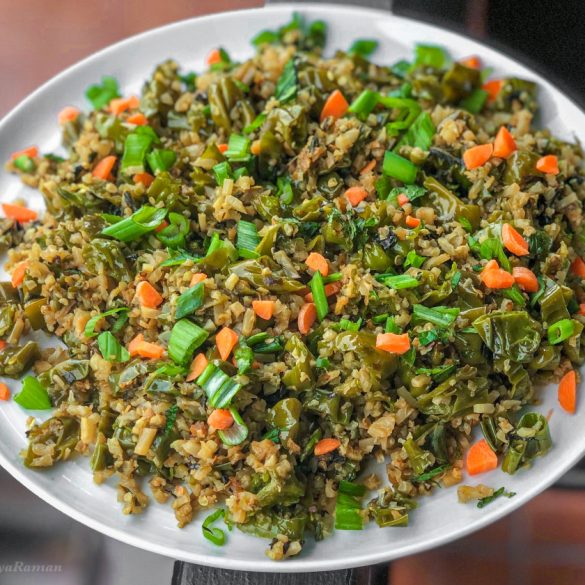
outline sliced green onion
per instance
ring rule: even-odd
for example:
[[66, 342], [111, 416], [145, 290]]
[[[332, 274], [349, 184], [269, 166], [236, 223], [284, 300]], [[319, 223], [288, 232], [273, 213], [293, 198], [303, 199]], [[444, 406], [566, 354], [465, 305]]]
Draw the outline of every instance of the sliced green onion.
[[298, 82], [296, 64], [294, 58], [291, 58], [284, 67], [283, 72], [279, 78], [276, 85], [274, 97], [282, 104], [288, 102], [296, 96], [298, 89]]
[[361, 499], [365, 493], [365, 486], [359, 485], [343, 480], [340, 483], [336, 501], [335, 514], [335, 528], [342, 530], [359, 530], [363, 529], [363, 518], [361, 514]]
[[130, 216], [118, 222], [103, 229], [101, 233], [121, 241], [126, 242], [133, 241], [154, 230], [162, 223], [167, 214], [167, 210], [144, 205]]
[[99, 333], [98, 340], [98, 347], [104, 359], [111, 362], [125, 362], [130, 359], [130, 355], [127, 349], [122, 346], [110, 331]]
[[203, 372], [197, 379], [197, 384], [202, 387], [206, 394], [208, 399], [209, 405], [214, 408], [224, 408], [228, 406], [231, 401], [241, 388], [241, 385], [226, 374], [214, 363], [209, 363]]
[[520, 289], [516, 283], [509, 288], [502, 291], [503, 296], [511, 300], [516, 304], [522, 307], [526, 305], [526, 300]]
[[47, 391], [43, 385], [34, 376], [26, 376], [22, 381], [21, 391], [14, 396], [14, 401], [27, 410], [47, 410], [53, 408]]
[[362, 57], [367, 58], [378, 48], [379, 44], [378, 40], [368, 39], [359, 39], [354, 41], [348, 51], [348, 55], [358, 55]]
[[121, 170], [129, 174], [134, 174], [144, 172], [144, 163], [146, 155], [152, 144], [152, 138], [144, 134], [132, 133], [127, 136], [124, 145], [124, 150], [120, 166]]
[[436, 128], [430, 116], [427, 112], [421, 112], [412, 123], [411, 125], [394, 148], [394, 152], [398, 152], [402, 146], [408, 146], [417, 147], [424, 151], [428, 151], [432, 144], [432, 140], [436, 132]]
[[365, 90], [350, 104], [348, 111], [357, 115], [365, 117], [371, 113], [376, 106], [380, 97], [379, 93], [369, 90]]
[[381, 324], [385, 322], [389, 316], [389, 314], [388, 313], [384, 313], [373, 317], [371, 321], [375, 324]]
[[389, 316], [386, 318], [385, 327], [385, 332], [388, 333], [400, 334], [401, 332], [400, 326], [399, 328], [397, 324], [396, 325], [395, 319], [393, 316]]
[[477, 503], [477, 508], [483, 508], [498, 498], [502, 496], [508, 498], [512, 498], [517, 494], [514, 492], [510, 492], [506, 491], [504, 487], [502, 487], [497, 490], [490, 496], [485, 497], [480, 499]]
[[170, 170], [175, 163], [177, 156], [175, 151], [168, 149], [155, 149], [145, 157], [148, 163], [148, 164], [153, 173], [162, 172]]
[[225, 430], [218, 430], [218, 435], [224, 445], [232, 446], [241, 444], [248, 436], [249, 431], [248, 428], [239, 414], [234, 407], [230, 407], [230, 412], [234, 420], [234, 422], [232, 426]]
[[215, 176], [216, 182], [218, 186], [222, 186], [224, 181], [232, 176], [232, 172], [231, 167], [228, 162], [224, 161], [224, 162], [218, 164], [213, 167], [213, 171]]
[[453, 275], [452, 279], [451, 280], [451, 284], [452, 288], [456, 288], [461, 280], [462, 276], [462, 274], [460, 271], [456, 271]]
[[166, 246], [171, 249], [184, 248], [186, 241], [186, 236], [189, 231], [189, 220], [184, 215], [174, 212], [170, 212], [168, 216], [169, 224], [163, 228], [160, 232], [156, 233], [156, 237]]
[[195, 83], [197, 78], [197, 74], [191, 71], [185, 74], [179, 75], [179, 79], [184, 83], [187, 90], [191, 92], [196, 89]]
[[564, 341], [573, 335], [575, 330], [575, 324], [573, 320], [569, 319], [563, 319], [549, 326], [547, 334], [549, 343], [554, 345]]
[[483, 108], [487, 100], [489, 94], [485, 90], [481, 89], [475, 89], [472, 93], [460, 102], [460, 107], [471, 113], [475, 114], [479, 114]]
[[259, 47], [264, 44], [270, 44], [277, 43], [280, 38], [278, 32], [268, 30], [264, 30], [259, 33], [254, 37], [252, 38], [251, 42], [255, 47]]
[[429, 322], [439, 327], [445, 328], [452, 324], [456, 320], [457, 316], [460, 312], [459, 308], [438, 307], [430, 308], [416, 303], [413, 307], [413, 323]]
[[413, 288], [417, 287], [420, 283], [416, 278], [409, 275], [393, 275], [381, 274], [374, 277], [379, 281], [387, 286], [396, 290], [406, 289]]
[[111, 315], [116, 314], [120, 312], [128, 312], [130, 308], [126, 307], [121, 307], [109, 310], [94, 316], [87, 321], [84, 331], [84, 336], [90, 338], [96, 336], [95, 327], [100, 320]]
[[414, 477], [410, 479], [411, 482], [418, 483], [422, 483], [428, 481], [438, 475], [446, 471], [451, 468], [451, 464], [445, 464], [439, 466], [419, 475]]
[[391, 66], [391, 70], [393, 74], [402, 79], [406, 77], [409, 72], [411, 67], [411, 63], [405, 60], [400, 60]]
[[412, 266], [413, 267], [420, 268], [426, 260], [426, 258], [417, 254], [414, 250], [410, 250], [407, 255], [404, 262], [403, 266], [405, 269]]
[[275, 337], [270, 341], [258, 343], [253, 347], [254, 353], [263, 354], [269, 354], [276, 353], [280, 351], [284, 348], [281, 337]]
[[405, 82], [397, 89], [393, 90], [388, 94], [390, 97], [409, 98], [412, 96], [412, 86], [409, 82]]
[[195, 350], [204, 343], [208, 336], [208, 332], [197, 325], [184, 318], [176, 322], [172, 330], [168, 345], [168, 351], [169, 355], [174, 362], [180, 364], [185, 364], [189, 362]]
[[417, 66], [428, 66], [437, 69], [441, 69], [447, 65], [449, 61], [449, 57], [445, 50], [438, 46], [421, 44], [417, 44], [415, 48], [415, 60], [414, 64]]
[[378, 103], [389, 109], [399, 109], [398, 118], [390, 122], [386, 125], [387, 131], [390, 136], [397, 136], [400, 132], [409, 128], [417, 118], [421, 110], [420, 104], [414, 100], [406, 98], [388, 97], [379, 96]]
[[223, 509], [218, 509], [206, 517], [202, 525], [203, 536], [208, 540], [217, 546], [221, 546], [225, 544], [226, 538], [225, 532], [221, 529], [216, 527], [212, 527], [212, 524], [221, 518], [224, 518], [225, 512]]
[[21, 155], [14, 160], [13, 163], [16, 168], [26, 173], [30, 173], [34, 171], [36, 167], [34, 162], [32, 158], [26, 155]]
[[237, 225], [237, 243], [236, 243], [238, 250], [240, 256], [244, 258], [256, 258], [260, 255], [255, 250], [260, 241], [256, 225], [252, 222], [240, 220]]
[[276, 195], [279, 197], [281, 202], [285, 205], [289, 205], [293, 202], [294, 196], [294, 192], [292, 187], [292, 183], [289, 177], [277, 177], [277, 191]]
[[330, 366], [330, 362], [328, 358], [320, 357], [316, 359], [315, 364], [317, 368], [325, 369], [329, 367]]
[[264, 342], [269, 337], [267, 332], [261, 332], [251, 336], [246, 339], [246, 343], [250, 346], [252, 347], [256, 345], [257, 344]]
[[399, 180], [406, 184], [410, 184], [414, 183], [419, 169], [410, 161], [391, 151], [386, 151], [383, 163], [383, 170], [384, 174]]
[[263, 124], [267, 118], [267, 114], [263, 113], [259, 113], [256, 117], [250, 124], [243, 129], [244, 134], [249, 134], [260, 128]]
[[92, 105], [95, 110], [98, 110], [109, 104], [112, 99], [120, 97], [118, 83], [116, 79], [110, 76], [103, 76], [100, 84], [95, 84], [91, 86], [86, 90], [85, 95]]
[[251, 370], [254, 359], [254, 352], [252, 348], [248, 346], [244, 339], [240, 339], [239, 343], [234, 352], [234, 357], [238, 371], [238, 374], [245, 374]]
[[323, 277], [323, 280], [324, 284], [333, 283], [331, 282], [336, 282], [342, 279], [343, 276], [341, 272], [335, 272]]
[[339, 328], [342, 330], [351, 331], [355, 332], [359, 330], [362, 324], [362, 318], [358, 319], [358, 321], [354, 322], [348, 319], [342, 318], [339, 322]]
[[231, 162], [246, 162], [250, 160], [250, 152], [249, 152], [251, 141], [249, 138], [236, 134], [231, 134], [228, 141], [228, 148], [224, 154], [225, 157]]
[[175, 319], [181, 319], [193, 313], [202, 306], [204, 295], [204, 285], [202, 281], [193, 286], [179, 296], [177, 300], [175, 314]]
[[319, 321], [322, 321], [327, 314], [329, 309], [322, 276], [318, 270], [313, 276], [309, 284], [313, 295], [313, 302], [315, 303], [317, 314]]

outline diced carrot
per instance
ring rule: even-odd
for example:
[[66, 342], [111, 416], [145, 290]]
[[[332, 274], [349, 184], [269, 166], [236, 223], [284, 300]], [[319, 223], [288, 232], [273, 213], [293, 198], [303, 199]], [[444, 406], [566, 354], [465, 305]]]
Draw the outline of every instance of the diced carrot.
[[349, 105], [342, 93], [336, 89], [330, 94], [325, 103], [321, 112], [320, 121], [323, 122], [326, 118], [331, 117], [336, 119], [342, 117], [347, 112]]
[[503, 158], [505, 159], [518, 149], [515, 141], [508, 129], [503, 125], [499, 130], [494, 141], [493, 154], [494, 157]]
[[570, 267], [570, 272], [575, 275], [581, 278], [585, 278], [585, 261], [581, 257], [577, 257], [572, 263]]
[[308, 302], [302, 306], [299, 312], [298, 317], [298, 328], [301, 334], [305, 335], [309, 332], [312, 326], [315, 322], [317, 317], [316, 305], [312, 302]]
[[190, 286], [192, 287], [199, 283], [207, 279], [209, 277], [204, 273], [194, 273], [192, 277], [190, 282]]
[[490, 158], [493, 152], [493, 144], [484, 144], [472, 147], [466, 150], [463, 154], [463, 158], [466, 168], [470, 170], [483, 166]]
[[320, 254], [316, 252], [311, 252], [305, 261], [305, 264], [311, 269], [316, 272], [319, 271], [322, 276], [327, 276], [329, 272], [329, 266], [327, 260]]
[[163, 231], [167, 226], [168, 228], [169, 222], [166, 220], [162, 220], [162, 222], [154, 229], [155, 233], [159, 233]]
[[226, 143], [221, 143], [216, 145], [219, 151], [223, 154], [224, 153], [228, 150], [228, 144]]
[[128, 350], [131, 356], [137, 356], [155, 359], [161, 358], [164, 354], [164, 348], [156, 344], [145, 341], [143, 334], [139, 334], [128, 344]]
[[400, 206], [402, 207], [408, 203], [409, 203], [409, 199], [407, 195], [403, 193], [400, 193], [397, 197], [397, 201]]
[[141, 306], [149, 308], [156, 308], [164, 301], [163, 297], [149, 281], [141, 281], [137, 286], [136, 291], [136, 295]]
[[483, 84], [482, 89], [488, 93], [488, 102], [492, 102], [496, 99], [504, 84], [503, 80], [490, 80]]
[[314, 448], [314, 455], [319, 456], [329, 453], [338, 449], [341, 444], [339, 439], [333, 438], [325, 438], [317, 442]]
[[381, 350], [399, 355], [401, 355], [409, 351], [411, 344], [407, 333], [402, 334], [386, 333], [378, 334], [376, 338], [376, 348]]
[[561, 406], [564, 410], [570, 413], [575, 413], [576, 409], [576, 374], [574, 370], [571, 370], [564, 375], [559, 382], [558, 391], [558, 399]]
[[24, 223], [36, 220], [38, 216], [37, 212], [20, 205], [11, 204], [7, 203], [2, 203], [2, 208], [6, 217], [10, 219], [14, 219], [20, 223]]
[[115, 98], [110, 101], [109, 106], [109, 111], [116, 116], [130, 109], [135, 109], [139, 107], [140, 101], [138, 97], [134, 95], [127, 98]]
[[471, 56], [461, 60], [460, 63], [466, 67], [473, 69], [480, 69], [481, 67], [481, 62], [479, 57], [475, 56]]
[[223, 327], [216, 335], [215, 340], [218, 351], [222, 360], [226, 361], [238, 341], [238, 336], [236, 332], [231, 329], [227, 327]]
[[486, 271], [494, 269], [499, 269], [499, 265], [497, 261], [494, 259], [490, 259], [492, 260], [489, 260], [483, 269], [483, 271]]
[[7, 346], [7, 342], [3, 340], [0, 340], [0, 351], [2, 351]]
[[579, 314], [583, 316], [585, 316], [585, 303], [581, 303], [579, 306]]
[[138, 173], [133, 176], [133, 179], [136, 184], [140, 183], [141, 184], [148, 188], [156, 178], [152, 174], [145, 172], [141, 172], [143, 173]]
[[265, 320], [271, 319], [274, 313], [275, 307], [275, 301], [271, 300], [254, 300], [252, 304], [253, 309], [256, 315]]
[[512, 274], [516, 283], [521, 289], [527, 292], [537, 292], [539, 288], [539, 283], [535, 274], [529, 269], [525, 267], [513, 267]]
[[418, 227], [420, 225], [421, 221], [421, 220], [413, 216], [409, 215], [405, 218], [405, 222], [407, 226], [407, 227], [414, 228]]
[[12, 273], [11, 280], [12, 285], [15, 289], [23, 283], [26, 271], [28, 267], [28, 262], [24, 261], [16, 265]]
[[502, 227], [502, 241], [507, 250], [518, 256], [529, 255], [529, 247], [528, 243], [516, 229], [509, 224], [504, 224]]
[[79, 109], [72, 106], [67, 106], [61, 110], [58, 115], [58, 122], [62, 125], [68, 122], [75, 121], [78, 117], [80, 113]]
[[497, 468], [498, 462], [497, 456], [484, 438], [470, 447], [467, 453], [466, 462], [467, 470], [470, 475], [474, 475], [489, 471]]
[[558, 160], [555, 155], [547, 155], [540, 158], [536, 163], [536, 169], [541, 172], [547, 174], [551, 174], [555, 175], [559, 173]]
[[208, 364], [208, 361], [204, 353], [198, 353], [191, 364], [189, 373], [185, 380], [189, 382], [196, 380], [203, 372]]
[[251, 145], [250, 150], [250, 151], [253, 155], [257, 156], [261, 154], [261, 141], [259, 140], [254, 140]]
[[[340, 291], [342, 287], [342, 283], [339, 281], [334, 281], [336, 282], [329, 283], [324, 286], [325, 293], [327, 297], [332, 296], [336, 294]], [[311, 303], [314, 301], [312, 293], [307, 293], [304, 298], [306, 302]]]
[[27, 156], [31, 158], [34, 158], [38, 156], [38, 148], [35, 146], [31, 146], [24, 149], [14, 152], [10, 156], [10, 160], [14, 160], [22, 156]]
[[105, 180], [112, 180], [113, 178], [111, 172], [117, 160], [116, 156], [111, 155], [107, 156], [100, 160], [93, 170], [92, 175], [97, 178]]
[[222, 58], [221, 57], [221, 53], [219, 49], [215, 49], [211, 50], [206, 59], [207, 65], [212, 65], [221, 62]]
[[226, 409], [215, 409], [209, 416], [207, 420], [207, 424], [219, 430], [224, 430], [229, 428], [233, 425], [234, 421], [230, 411]]
[[364, 188], [358, 186], [354, 186], [347, 189], [344, 194], [353, 207], [355, 207], [362, 201], [367, 197], [368, 193]]
[[512, 274], [500, 268], [496, 268], [488, 270], [483, 270], [480, 276], [483, 283], [488, 287], [494, 289], [503, 289], [512, 287], [515, 282], [515, 280]]
[[9, 400], [11, 395], [10, 391], [8, 387], [5, 383], [0, 383], [0, 400], [5, 401]]
[[364, 166], [359, 172], [360, 176], [368, 173], [374, 170], [376, 166], [377, 162], [376, 160], [372, 160]]
[[139, 184], [139, 183], [145, 186], [145, 187], [149, 187], [152, 183], [154, 181], [154, 177], [150, 174], [146, 172], [142, 172], [144, 173], [138, 173], [133, 176], [133, 180], [135, 184]]
[[137, 112], [137, 113], [131, 115], [127, 117], [126, 121], [131, 124], [133, 124], [139, 126], [147, 125], [148, 124], [148, 120], [146, 116], [142, 113], [141, 112]]

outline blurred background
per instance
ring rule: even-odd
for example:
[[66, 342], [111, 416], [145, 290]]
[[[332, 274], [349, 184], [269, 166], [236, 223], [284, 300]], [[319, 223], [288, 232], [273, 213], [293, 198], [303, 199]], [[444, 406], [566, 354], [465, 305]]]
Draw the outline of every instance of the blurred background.
[[[472, 536], [436, 550], [393, 563], [388, 572], [388, 585], [573, 585], [585, 583], [585, 490], [585, 473], [575, 469], [556, 486], [504, 520]], [[0, 118], [39, 85], [65, 68], [97, 50], [126, 37], [177, 20], [215, 12], [261, 6], [263, 0], [103, 0], [95, 3], [70, 0], [0, 0], [0, 69], [2, 85], [0, 91]], [[170, 585], [173, 561], [108, 539], [57, 512], [0, 470], [0, 585], [24, 584], [63, 585], [124, 585], [132, 583]], [[547, 74], [578, 103], [585, 104], [585, 62], [583, 55], [582, 24], [585, 20], [584, 0], [563, 0], [553, 4], [547, 1], [499, 0], [394, 0], [394, 12], [453, 28], [484, 40]], [[18, 563], [59, 567], [54, 573], [8, 573], [4, 567]]]

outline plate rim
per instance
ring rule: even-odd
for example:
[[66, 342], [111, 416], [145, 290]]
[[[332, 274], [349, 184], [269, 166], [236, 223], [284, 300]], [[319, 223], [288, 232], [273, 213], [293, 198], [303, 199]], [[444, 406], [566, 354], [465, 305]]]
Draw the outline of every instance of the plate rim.
[[[61, 512], [81, 523], [105, 535], [144, 550], [174, 559], [211, 567], [254, 572], [289, 573], [339, 570], [382, 563], [435, 548], [466, 536], [487, 526], [516, 510], [549, 487], [573, 466], [585, 453], [585, 438], [582, 445], [564, 465], [551, 467], [547, 478], [533, 487], [525, 490], [504, 506], [478, 518], [460, 530], [415, 544], [397, 545], [386, 551], [354, 555], [346, 554], [335, 560], [294, 558], [282, 563], [277, 563], [267, 558], [261, 561], [255, 560], [233, 559], [195, 552], [189, 552], [169, 546], [151, 542], [146, 538], [127, 533], [122, 529], [110, 526], [73, 507], [27, 477], [21, 468], [15, 464], [0, 451], [0, 465], [18, 481], [34, 494]], [[498, 44], [473, 38], [463, 31], [448, 26], [397, 14], [393, 12], [353, 5], [341, 5], [309, 2], [305, 3], [282, 3], [260, 7], [226, 11], [183, 19], [152, 28], [125, 38], [96, 51], [71, 65], [47, 80], [14, 106], [0, 121], [0, 136], [8, 123], [48, 88], [65, 78], [74, 75], [77, 70], [140, 39], [162, 31], [168, 31], [200, 22], [230, 19], [239, 14], [257, 13], [287, 15], [293, 10], [309, 13], [316, 11], [350, 15], [368, 14], [414, 25], [422, 25], [466, 39], [526, 68], [543, 83], [551, 86], [585, 116], [583, 105], [566, 83], [558, 80], [544, 68], [535, 64], [528, 58]]]

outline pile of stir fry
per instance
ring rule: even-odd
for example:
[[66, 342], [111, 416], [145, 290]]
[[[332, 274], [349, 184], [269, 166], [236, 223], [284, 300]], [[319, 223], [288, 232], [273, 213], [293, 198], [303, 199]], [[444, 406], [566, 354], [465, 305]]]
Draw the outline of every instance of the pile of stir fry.
[[[141, 513], [150, 499], [171, 504], [180, 527], [204, 516], [203, 535], [220, 546], [227, 538], [218, 521], [270, 540], [268, 556], [278, 560], [300, 553], [308, 535], [320, 541], [334, 530], [359, 530], [370, 520], [382, 527], [406, 526], [418, 496], [461, 482], [465, 470], [474, 475], [500, 466], [512, 475], [552, 447], [547, 419], [532, 406], [540, 383], [559, 379], [559, 400], [564, 411], [575, 412], [577, 366], [582, 363], [584, 322], [583, 157], [580, 145], [564, 143], [531, 124], [537, 107], [536, 84], [516, 78], [492, 79], [477, 57], [455, 62], [439, 47], [418, 44], [412, 60], [386, 65], [373, 64], [377, 42], [365, 39], [324, 58], [325, 22], [306, 23], [297, 14], [290, 23], [255, 36], [256, 55], [241, 63], [233, 62], [224, 48], [211, 51], [205, 73], [184, 72], [171, 60], [158, 65], [138, 96], [121, 96], [117, 81], [109, 76], [87, 89], [90, 113], [68, 106], [59, 115], [67, 155], [41, 154], [36, 146], [15, 153], [6, 167], [43, 194], [47, 209], [42, 218], [17, 201], [3, 206], [0, 240], [8, 252], [12, 281], [0, 287], [1, 374], [24, 380], [14, 399], [24, 410], [53, 410], [46, 422], [31, 421], [23, 464], [40, 469], [85, 455], [97, 482], [115, 481], [124, 514]], [[61, 340], [60, 347], [41, 351], [33, 336], [40, 329]], [[369, 462], [386, 462], [385, 473], [371, 473]], [[7, 386], [1, 385], [2, 398], [11, 399]]]

